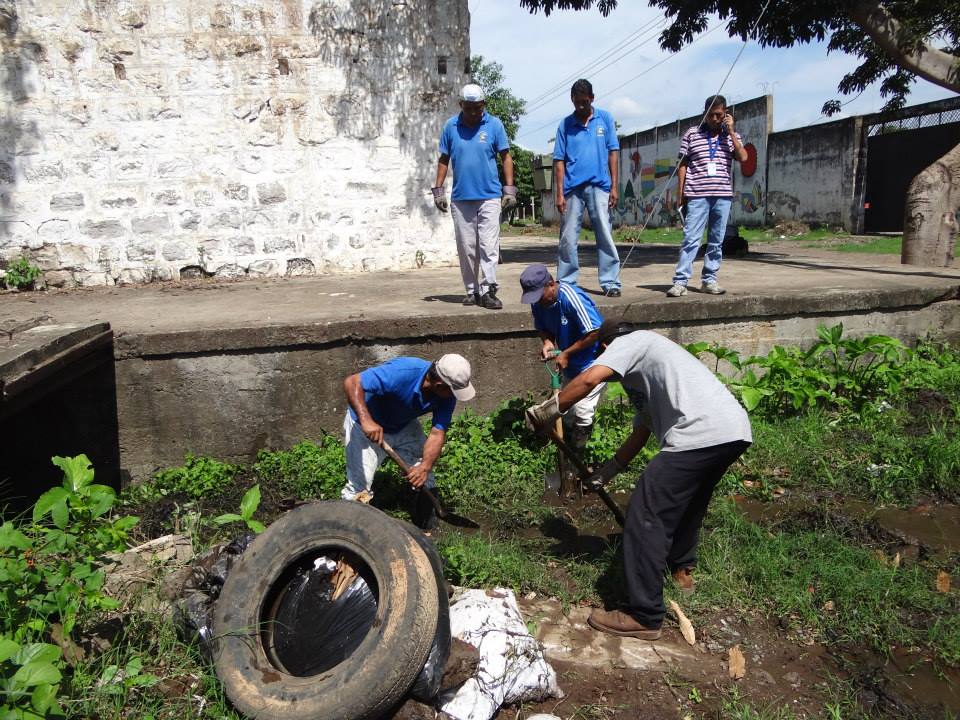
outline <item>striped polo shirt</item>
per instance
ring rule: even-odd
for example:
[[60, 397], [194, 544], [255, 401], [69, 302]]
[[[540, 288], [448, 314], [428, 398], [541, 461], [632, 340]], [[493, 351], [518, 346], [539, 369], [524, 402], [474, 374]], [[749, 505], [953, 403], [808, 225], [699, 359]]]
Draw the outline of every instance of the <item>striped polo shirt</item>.
[[[732, 138], [726, 131], [718, 135], [711, 135], [705, 126], [695, 126], [687, 130], [682, 137], [678, 157], [681, 162], [686, 158], [687, 168], [683, 191], [684, 197], [688, 199], [710, 197], [733, 197], [732, 170], [734, 147]], [[708, 174], [708, 162], [716, 162], [716, 174], [712, 176]], [[736, 138], [741, 139], [738, 132]]]

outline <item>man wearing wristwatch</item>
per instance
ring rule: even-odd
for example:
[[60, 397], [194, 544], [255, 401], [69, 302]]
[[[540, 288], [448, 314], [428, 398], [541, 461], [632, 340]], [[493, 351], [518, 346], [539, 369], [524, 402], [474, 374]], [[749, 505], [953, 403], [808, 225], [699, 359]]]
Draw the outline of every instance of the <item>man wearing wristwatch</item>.
[[[463, 86], [460, 98], [461, 112], [447, 120], [440, 138], [436, 181], [432, 191], [436, 207], [443, 212], [450, 210], [443, 185], [450, 165], [453, 171], [452, 214], [462, 277], [466, 292], [462, 303], [497, 310], [503, 307], [497, 295], [496, 271], [499, 258], [500, 226], [501, 212], [517, 204], [513, 162], [509, 152], [509, 141], [502, 121], [485, 111], [485, 94], [476, 83]], [[505, 184], [501, 185], [496, 162], [497, 154], [502, 161]]]
[[686, 204], [684, 219], [684, 236], [671, 288], [666, 293], [668, 297], [681, 297], [687, 294], [687, 285], [693, 273], [692, 264], [697, 255], [705, 227], [709, 230], [701, 275], [701, 292], [714, 295], [724, 294], [725, 290], [716, 282], [722, 258], [722, 245], [733, 197], [732, 176], [733, 161], [743, 162], [748, 157], [740, 136], [734, 129], [734, 118], [727, 110], [725, 98], [719, 94], [706, 98], [704, 121], [699, 125], [688, 129], [681, 138], [678, 172], [678, 194], [680, 207]]

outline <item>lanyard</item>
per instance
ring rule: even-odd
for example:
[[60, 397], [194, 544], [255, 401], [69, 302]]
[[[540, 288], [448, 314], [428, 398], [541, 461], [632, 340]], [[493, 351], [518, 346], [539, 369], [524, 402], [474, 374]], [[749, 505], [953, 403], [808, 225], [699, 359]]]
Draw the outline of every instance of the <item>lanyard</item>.
[[710, 136], [708, 132], [707, 141], [708, 145], [709, 157], [711, 161], [716, 157], [719, 147], [721, 134], [718, 133], [715, 143], [711, 142]]

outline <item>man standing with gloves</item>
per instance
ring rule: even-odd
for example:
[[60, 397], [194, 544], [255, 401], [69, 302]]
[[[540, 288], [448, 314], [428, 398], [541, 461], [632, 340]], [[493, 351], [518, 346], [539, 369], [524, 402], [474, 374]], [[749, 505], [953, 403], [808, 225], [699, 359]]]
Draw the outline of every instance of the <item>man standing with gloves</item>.
[[632, 331], [608, 320], [601, 327], [597, 339], [604, 350], [594, 363], [560, 392], [559, 396], [528, 409], [527, 418], [536, 429], [549, 428], [562, 413], [604, 381], [619, 380], [635, 408], [634, 432], [588, 482], [603, 485], [625, 469], [646, 443], [651, 433], [657, 438], [661, 449], [645, 468], [630, 499], [623, 535], [623, 554], [627, 601], [623, 609], [593, 611], [587, 621], [593, 628], [607, 633], [650, 640], [659, 639], [665, 611], [663, 600], [663, 574], [668, 567], [682, 591], [691, 592], [700, 528], [714, 489], [728, 467], [740, 457], [753, 441], [748, 415], [729, 391], [699, 360], [682, 347], [652, 331]]
[[[461, 112], [446, 121], [439, 143], [439, 156], [435, 185], [432, 189], [435, 205], [442, 213], [449, 210], [443, 186], [450, 164], [453, 172], [452, 212], [462, 278], [467, 293], [462, 303], [497, 310], [502, 308], [502, 303], [497, 297], [496, 269], [499, 258], [500, 222], [501, 211], [515, 206], [517, 190], [514, 184], [514, 166], [509, 151], [509, 141], [502, 122], [485, 111], [485, 94], [477, 84], [463, 86], [460, 99]], [[496, 160], [498, 153], [502, 160], [505, 184], [500, 183]]]

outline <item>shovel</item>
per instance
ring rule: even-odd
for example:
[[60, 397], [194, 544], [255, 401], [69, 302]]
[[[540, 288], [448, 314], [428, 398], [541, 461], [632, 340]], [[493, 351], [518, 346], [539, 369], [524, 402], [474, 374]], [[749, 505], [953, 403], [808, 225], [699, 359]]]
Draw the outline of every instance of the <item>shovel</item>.
[[[580, 475], [581, 480], [585, 480], [592, 474], [590, 470], [556, 431], [552, 427], [548, 433], [548, 437], [555, 443], [558, 448], [575, 467]], [[600, 498], [614, 516], [620, 526], [624, 527], [625, 519], [622, 510], [602, 486], [586, 486], [589, 491], [596, 492]]]
[[[413, 492], [420, 492], [426, 495], [434, 507], [438, 518], [451, 525], [458, 527], [476, 529], [480, 527], [478, 523], [468, 518], [458, 515], [447, 510], [443, 507], [435, 493], [435, 489], [431, 488], [423, 487]], [[410, 467], [390, 445], [384, 439], [380, 445], [386, 453], [398, 466], [405, 474], [409, 472]]]

